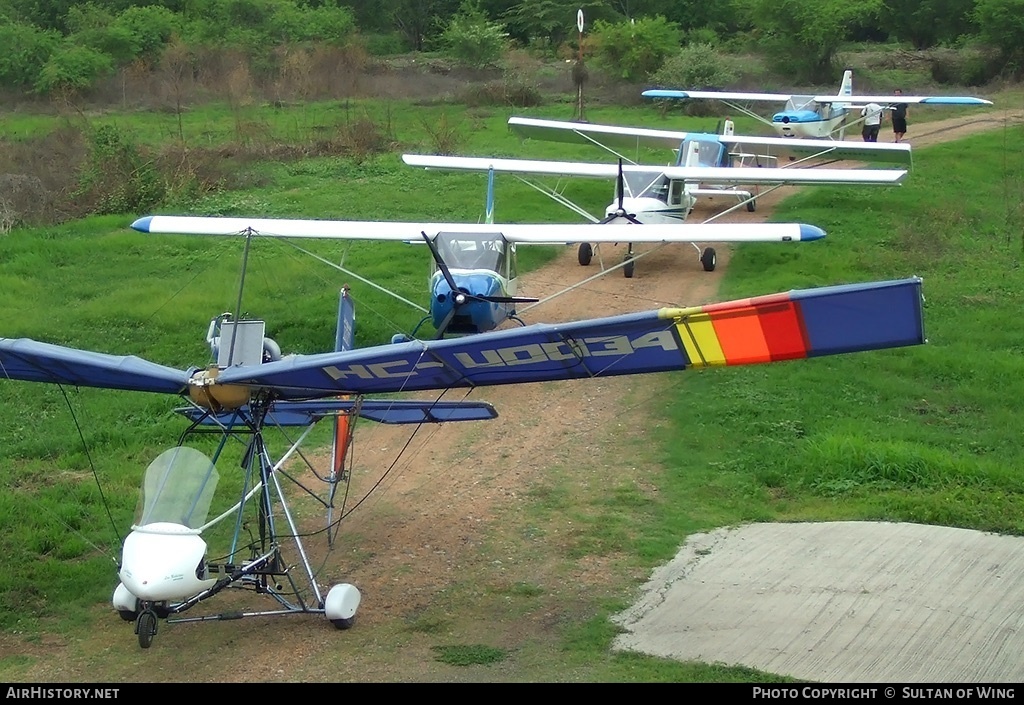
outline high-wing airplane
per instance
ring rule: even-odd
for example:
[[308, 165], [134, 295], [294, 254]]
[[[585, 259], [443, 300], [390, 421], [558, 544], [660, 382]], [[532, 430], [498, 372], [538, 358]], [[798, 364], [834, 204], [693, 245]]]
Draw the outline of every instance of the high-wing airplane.
[[[651, 98], [690, 99], [709, 99], [721, 101], [735, 110], [769, 125], [782, 137], [842, 139], [845, 128], [849, 126], [847, 119], [853, 109], [858, 111], [865, 105], [872, 102], [889, 107], [896, 103], [950, 106], [977, 106], [992, 105], [992, 101], [972, 96], [952, 96], [862, 95], [852, 93], [852, 71], [846, 69], [837, 95], [811, 95], [654, 89], [644, 91], [642, 95]], [[750, 108], [748, 104], [760, 102], [781, 103], [786, 106], [768, 120]]]
[[[342, 582], [323, 594], [302, 544], [302, 531], [285, 501], [282, 483], [295, 479], [282, 467], [306, 433], [279, 458], [272, 458], [263, 430], [274, 426], [311, 428], [316, 420], [335, 415], [360, 416], [387, 423], [421, 423], [446, 420], [485, 420], [496, 415], [487, 403], [368, 399], [368, 395], [578, 379], [793, 360], [925, 343], [920, 278], [902, 280], [824, 287], [688, 308], [671, 308], [558, 324], [538, 324], [453, 339], [422, 341], [284, 357], [265, 339], [263, 322], [218, 317], [211, 364], [179, 369], [133, 357], [79, 349], [27, 339], [0, 339], [0, 369], [5, 379], [164, 394], [189, 402], [181, 411], [192, 421], [189, 432], [204, 430], [247, 439], [241, 468], [243, 480], [236, 504], [211, 521], [206, 519], [219, 480], [229, 461], [220, 459], [221, 450], [232, 445], [221, 442], [213, 458], [193, 446], [180, 444], [158, 456], [145, 472], [141, 509], [123, 547], [112, 604], [123, 620], [133, 622], [140, 646], [149, 648], [160, 621], [203, 621], [302, 613], [321, 614], [339, 629], [351, 628], [362, 597], [356, 586]], [[187, 618], [178, 616], [229, 587], [243, 587], [273, 598], [281, 608], [275, 611], [222, 613]], [[229, 516], [236, 524], [229, 551], [211, 560], [203, 533]], [[330, 508], [338, 478], [328, 474]], [[284, 542], [294, 539], [294, 554], [284, 555]]]
[[[775, 167], [818, 166], [842, 160], [853, 160], [858, 162], [895, 164], [909, 168], [912, 164], [911, 145], [906, 143], [827, 142], [816, 139], [783, 138], [692, 132], [571, 122], [511, 116], [508, 121], [509, 128], [520, 137], [548, 141], [594, 145], [629, 163], [637, 163], [628, 152], [638, 153], [641, 148], [670, 149], [676, 154], [675, 166], [684, 166], [690, 149], [696, 149], [699, 166], [716, 167]], [[748, 210], [753, 210], [754, 201], [749, 201]], [[708, 195], [729, 195], [714, 193]]]
[[[431, 319], [439, 337], [485, 332], [494, 329], [508, 319], [518, 320], [516, 305], [537, 300], [518, 296], [517, 244], [557, 244], [630, 241], [657, 244], [687, 242], [809, 241], [824, 238], [825, 232], [814, 226], [794, 223], [651, 225], [629, 230], [627, 238], [622, 228], [605, 228], [598, 224], [493, 224], [378, 222], [157, 215], [140, 218], [131, 227], [144, 233], [189, 234], [252, 237], [360, 239], [427, 243], [435, 262], [429, 284], [429, 310], [403, 298], [397, 298], [427, 314], [421, 323]], [[348, 270], [343, 271], [391, 295], [398, 296]], [[624, 268], [634, 265], [631, 259], [618, 266]]]
[[[766, 185], [774, 187], [785, 185], [898, 185], [907, 174], [905, 169], [791, 169], [775, 167], [715, 167], [694, 165], [697, 142], [693, 142], [686, 166], [660, 166], [593, 163], [405, 154], [402, 159], [409, 165], [432, 169], [508, 173], [595, 223], [610, 224], [682, 225], [692, 210], [699, 196], [724, 191], [703, 189], [703, 183]], [[616, 181], [616, 199], [606, 207], [604, 218], [599, 219], [568, 199], [556, 189], [526, 178], [522, 175], [602, 178]], [[599, 240], [579, 240], [578, 262], [584, 266], [590, 264], [594, 250], [591, 243], [612, 242], [628, 242], [624, 273], [628, 277], [633, 275], [634, 244], [640, 242], [670, 242], [660, 237], [651, 239], [642, 229], [632, 229], [623, 234], [621, 228], [613, 228]], [[716, 253], [713, 248], [699, 249], [697, 242], [728, 242], [737, 240], [704, 236], [703, 240], [690, 237], [674, 240], [691, 244], [697, 249], [704, 271], [713, 271], [716, 265]], [[724, 228], [744, 232], [753, 224], [734, 224]], [[710, 222], [729, 213], [729, 208], [699, 225], [706, 227]], [[758, 196], [747, 193], [744, 203]]]

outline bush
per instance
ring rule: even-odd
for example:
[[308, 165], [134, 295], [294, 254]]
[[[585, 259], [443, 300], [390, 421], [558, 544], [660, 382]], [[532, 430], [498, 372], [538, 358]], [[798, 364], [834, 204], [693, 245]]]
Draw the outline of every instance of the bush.
[[440, 42], [446, 54], [467, 65], [477, 67], [492, 66], [496, 64], [508, 47], [508, 35], [501, 24], [489, 21], [486, 15], [479, 7], [477, 3], [466, 0], [458, 13], [451, 19], [441, 35]]
[[652, 18], [641, 18], [633, 22], [624, 22], [613, 24], [599, 20], [594, 25], [593, 36], [596, 43], [596, 53], [598, 62], [623, 79], [635, 81], [644, 79], [660, 69], [667, 57], [679, 50], [681, 33], [676, 23], [667, 21], [663, 16]]
[[74, 197], [84, 212], [97, 214], [136, 213], [150, 211], [161, 202], [165, 193], [163, 181], [153, 162], [142, 154], [135, 142], [123, 134], [114, 125], [104, 125], [97, 128], [91, 136], [89, 156], [79, 178], [79, 185]]
[[[656, 87], [675, 89], [714, 90], [723, 88], [734, 82], [738, 76], [731, 60], [717, 53], [710, 44], [691, 44], [667, 59], [663, 65], [652, 77], [652, 81]], [[658, 100], [663, 110], [678, 109], [690, 115], [705, 116], [715, 114], [715, 110], [722, 110], [714, 101], [698, 101]]]
[[91, 88], [99, 78], [106, 76], [113, 72], [113, 62], [110, 56], [90, 47], [69, 42], [51, 56], [42, 69], [36, 83], [37, 91], [49, 94], [63, 91], [78, 92]]
[[31, 25], [11, 23], [0, 23], [0, 65], [0, 85], [11, 88], [22, 89], [34, 86], [38, 80], [43, 67], [60, 42], [60, 34], [54, 31], [41, 30]]

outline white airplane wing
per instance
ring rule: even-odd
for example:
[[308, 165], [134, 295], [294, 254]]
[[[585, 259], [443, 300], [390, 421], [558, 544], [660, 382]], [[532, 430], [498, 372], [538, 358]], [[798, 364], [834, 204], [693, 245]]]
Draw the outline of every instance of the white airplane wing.
[[852, 160], [868, 162], [883, 162], [910, 166], [912, 162], [912, 149], [910, 143], [875, 143], [844, 141], [825, 141], [817, 139], [782, 138], [732, 135], [734, 136], [719, 136], [720, 141], [728, 146], [730, 152], [739, 157], [748, 156], [762, 159], [766, 157], [773, 159], [778, 164], [800, 160]]
[[[799, 169], [744, 167], [699, 167], [622, 165], [624, 174], [643, 174], [660, 173], [671, 179], [693, 183], [744, 184], [897, 184], [908, 174], [905, 170], [889, 169], [876, 170], [862, 169]], [[449, 156], [433, 155], [406, 155], [402, 158], [407, 164], [434, 169], [475, 171], [486, 172], [492, 169], [496, 172], [605, 178], [617, 178], [620, 165], [614, 164]]]
[[735, 224], [648, 224], [624, 230], [622, 225], [594, 224], [492, 224], [432, 223], [265, 218], [183, 216], [155, 216], [141, 217], [132, 224], [132, 228], [143, 233], [231, 236], [241, 237], [252, 236], [323, 239], [380, 240], [412, 242], [422, 241], [423, 232], [432, 237], [442, 233], [502, 234], [508, 242], [530, 244], [617, 243], [622, 242], [645, 243], [668, 242], [777, 242], [817, 240], [825, 236], [824, 231], [816, 226], [793, 223]]
[[687, 138], [687, 132], [560, 121], [518, 117], [511, 117], [508, 121], [509, 129], [521, 137], [549, 141], [626, 148], [650, 147], [657, 148], [678, 149], [682, 141]]
[[[496, 158], [404, 154], [402, 158], [406, 164], [429, 169], [486, 172], [492, 169], [497, 173], [511, 173], [560, 176], [575, 176], [601, 178], [617, 178], [619, 165], [611, 163], [592, 163]], [[643, 172], [651, 172], [652, 168], [644, 168]], [[654, 171], [661, 170], [657, 166]]]
[[985, 99], [969, 96], [921, 96], [887, 95], [877, 96], [856, 94], [858, 95], [839, 96], [835, 95], [827, 96], [814, 96], [813, 101], [819, 103], [848, 103], [855, 102], [860, 105], [874, 102], [886, 106], [894, 104], [954, 105], [959, 106], [969, 106], [992, 105], [992, 101]]
[[783, 184], [804, 185], [837, 185], [841, 184], [862, 185], [895, 185], [900, 183], [907, 174], [907, 170], [897, 169], [831, 169], [823, 168], [791, 169], [782, 168], [696, 167], [665, 167], [661, 170], [667, 178], [696, 183], [771, 185]]
[[690, 133], [679, 131], [605, 125], [516, 117], [511, 117], [508, 122], [510, 129], [521, 137], [549, 141], [578, 144], [590, 144], [604, 148], [635, 149], [642, 147], [662, 148], [678, 150], [684, 140], [698, 136], [704, 140], [713, 138], [724, 144], [737, 161], [761, 163], [766, 161], [777, 166], [798, 160], [852, 160], [910, 165], [912, 161], [910, 143], [873, 143], [837, 141], [826, 143], [819, 139], [807, 139]]
[[710, 91], [697, 91], [662, 89], [651, 89], [643, 92], [642, 96], [650, 98], [698, 99], [710, 99], [728, 101], [776, 102], [786, 103], [793, 95], [791, 94], [757, 93]]

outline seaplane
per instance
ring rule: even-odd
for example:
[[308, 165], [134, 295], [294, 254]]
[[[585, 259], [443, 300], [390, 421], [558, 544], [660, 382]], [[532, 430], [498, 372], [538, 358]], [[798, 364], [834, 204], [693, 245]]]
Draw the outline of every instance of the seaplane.
[[[208, 333], [210, 359], [198, 365], [176, 368], [134, 356], [76, 348], [30, 339], [0, 338], [0, 371], [6, 380], [167, 395], [189, 423], [179, 442], [156, 457], [145, 470], [139, 514], [123, 543], [111, 605], [120, 618], [133, 624], [140, 648], [150, 648], [161, 622], [201, 622], [302, 614], [319, 615], [339, 630], [353, 627], [362, 596], [357, 586], [344, 582], [322, 590], [301, 538], [307, 531], [284, 498], [298, 474], [285, 464], [318, 421], [344, 417], [343, 446], [352, 439], [356, 419], [412, 424], [493, 419], [497, 411], [481, 401], [439, 402], [438, 391], [776, 362], [924, 344], [920, 278], [814, 288], [688, 308], [667, 308], [559, 324], [536, 324], [448, 339], [421, 340], [359, 348], [343, 343], [324, 353], [284, 355], [266, 332], [265, 322], [223, 313], [213, 318]], [[273, 609], [211, 612], [193, 616], [192, 610], [231, 588], [241, 588], [271, 600]], [[328, 488], [318, 497], [327, 511], [327, 528], [334, 532], [341, 517], [333, 516], [339, 483], [347, 479], [333, 458], [328, 468], [315, 474]], [[300, 437], [279, 456], [265, 438], [274, 427], [297, 429]], [[230, 505], [214, 519], [207, 519], [231, 466], [237, 487], [223, 502]], [[224, 550], [214, 554], [205, 537], [214, 526], [231, 526]], [[344, 340], [355, 318], [344, 313], [344, 289], [339, 314], [339, 340]], [[419, 401], [404, 395], [432, 391], [433, 399]], [[216, 435], [204, 444], [198, 436], [205, 431]], [[232, 455], [233, 440], [242, 440], [242, 448]]]
[[[902, 169], [798, 169], [775, 167], [712, 167], [699, 164], [700, 142], [690, 142], [685, 164], [680, 166], [657, 166], [617, 163], [595, 163], [433, 155], [403, 154], [403, 161], [408, 165], [430, 169], [510, 174], [595, 224], [642, 224], [645, 228], [602, 230], [600, 239], [578, 239], [578, 261], [581, 266], [589, 266], [595, 252], [594, 244], [626, 242], [628, 247], [623, 260], [623, 273], [627, 278], [634, 275], [634, 243], [649, 242], [667, 243], [668, 239], [650, 236], [644, 229], [656, 226], [674, 226], [678, 228], [711, 227], [714, 221], [783, 185], [861, 185], [898, 186], [908, 172]], [[553, 177], [583, 177], [613, 180], [615, 184], [614, 200], [606, 207], [603, 217], [599, 218], [564, 196], [557, 185], [551, 186], [526, 176]], [[743, 191], [737, 204], [698, 224], [685, 223], [700, 196], [725, 193], [735, 195], [736, 191], [701, 187], [708, 182], [732, 187], [739, 184], [769, 186], [768, 190], [754, 194]], [[700, 248], [696, 242], [738, 242], [709, 234], [680, 238], [675, 242], [689, 242], [697, 251], [700, 263], [705, 271], [714, 271], [718, 259], [714, 247]], [[754, 224], [717, 225], [725, 233], [734, 228], [739, 234]]]
[[[537, 306], [586, 282], [578, 282], [541, 300], [520, 296], [516, 245], [554, 245], [626, 242], [648, 243], [656, 247], [672, 243], [721, 242], [804, 242], [824, 238], [824, 230], [812, 225], [791, 223], [737, 224], [679, 224], [674, 220], [634, 229], [605, 228], [598, 224], [530, 224], [494, 223], [494, 169], [489, 171], [485, 223], [429, 223], [156, 215], [139, 218], [131, 226], [139, 232], [155, 234], [212, 235], [245, 238], [247, 242], [256, 237], [395, 241], [426, 245], [432, 255], [432, 270], [428, 283], [429, 302], [426, 308], [335, 263], [326, 263], [426, 314], [410, 335], [396, 334], [394, 343], [415, 337], [422, 326], [429, 321], [436, 331], [435, 338], [481, 333], [493, 330], [509, 320], [522, 324], [520, 305]], [[601, 276], [620, 268], [631, 278], [635, 261], [632, 248], [623, 262], [594, 276]], [[714, 269], [714, 249], [704, 255], [705, 268]]]
[[[960, 107], [992, 105], [992, 101], [972, 96], [859, 95], [853, 93], [852, 70], [845, 70], [837, 95], [805, 95], [717, 91], [653, 89], [644, 91], [642, 95], [647, 98], [667, 99], [719, 100], [738, 112], [753, 118], [769, 126], [781, 137], [790, 138], [843, 140], [845, 129], [851, 124], [846, 120], [853, 110], [857, 111], [870, 102], [891, 108], [894, 103]], [[752, 109], [750, 103], [783, 103], [784, 108], [767, 119]]]

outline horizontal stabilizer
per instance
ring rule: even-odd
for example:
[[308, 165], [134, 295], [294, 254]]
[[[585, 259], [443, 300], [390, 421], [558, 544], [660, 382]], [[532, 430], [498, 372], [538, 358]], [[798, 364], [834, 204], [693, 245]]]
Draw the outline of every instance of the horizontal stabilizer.
[[[358, 415], [363, 418], [385, 424], [420, 424], [494, 419], [498, 415], [493, 406], [485, 402], [467, 401], [460, 402], [420, 400], [361, 400], [336, 400], [326, 399], [311, 401], [279, 401], [272, 404], [265, 421], [267, 425], [285, 427], [304, 427], [328, 417], [351, 412], [358, 406]], [[211, 414], [202, 409], [193, 406], [180, 408], [175, 411], [203, 425], [216, 425], [226, 427], [245, 426], [248, 418], [248, 409], [244, 407], [236, 411]]]

